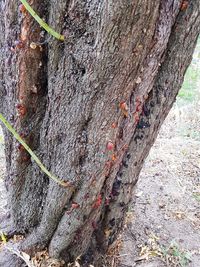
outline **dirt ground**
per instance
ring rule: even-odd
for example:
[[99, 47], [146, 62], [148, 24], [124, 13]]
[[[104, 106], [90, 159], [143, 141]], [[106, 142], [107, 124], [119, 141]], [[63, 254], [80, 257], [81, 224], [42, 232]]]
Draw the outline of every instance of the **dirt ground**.
[[[113, 266], [115, 261], [120, 262], [119, 267], [186, 267], [200, 267], [200, 129], [198, 129], [200, 124], [197, 117], [192, 115], [193, 109], [188, 110], [181, 110], [176, 107], [172, 111], [163, 126], [158, 138], [147, 159], [136, 188], [134, 197], [128, 214], [126, 227], [122, 236], [122, 247], [119, 255], [113, 257]], [[2, 133], [0, 133], [0, 216], [6, 213], [6, 194], [3, 184], [2, 178], [5, 172], [5, 163], [4, 159]]]
[[200, 132], [198, 127], [200, 127], [199, 119], [192, 114], [196, 107], [188, 107], [182, 112], [176, 108], [172, 110], [163, 126], [161, 131], [140, 175], [140, 178], [135, 191], [135, 195], [130, 208], [127, 226], [123, 234], [123, 245], [120, 258], [121, 262], [120, 267], [166, 267], [170, 266], [175, 267], [200, 267]]

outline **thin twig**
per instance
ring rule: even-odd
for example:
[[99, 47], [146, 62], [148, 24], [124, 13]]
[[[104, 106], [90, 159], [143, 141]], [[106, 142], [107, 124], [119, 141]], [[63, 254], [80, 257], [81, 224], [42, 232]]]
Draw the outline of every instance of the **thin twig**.
[[38, 16], [37, 14], [27, 2], [26, 0], [20, 0], [21, 2], [27, 10], [32, 16], [40, 25], [43, 28], [50, 34], [59, 40], [64, 41], [64, 35], [62, 35], [58, 33], [53, 29]]
[[2, 122], [6, 127], [13, 135], [17, 140], [17, 141], [21, 143], [21, 144], [31, 156], [33, 160], [34, 160], [44, 173], [48, 175], [49, 179], [50, 178], [60, 185], [66, 187], [70, 187], [70, 182], [64, 181], [63, 181], [48, 171], [47, 169], [40, 160], [30, 148], [23, 140], [20, 136], [11, 125], [0, 112], [0, 119]]
[[27, 259], [22, 255], [24, 254], [28, 256], [29, 256], [29, 255], [23, 252], [21, 252], [17, 249], [9, 246], [7, 245], [5, 245], [5, 249], [6, 249], [13, 254], [14, 254], [20, 258], [25, 262], [28, 267], [36, 267], [30, 262], [31, 261]]

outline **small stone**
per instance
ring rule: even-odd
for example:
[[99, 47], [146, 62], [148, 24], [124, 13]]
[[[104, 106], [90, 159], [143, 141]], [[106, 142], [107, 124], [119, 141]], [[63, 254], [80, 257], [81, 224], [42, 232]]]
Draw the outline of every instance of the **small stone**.
[[161, 209], [165, 207], [167, 205], [165, 203], [161, 202], [159, 204], [159, 208], [161, 208]]
[[143, 191], [141, 191], [137, 193], [134, 195], [138, 198], [142, 196], [143, 195]]

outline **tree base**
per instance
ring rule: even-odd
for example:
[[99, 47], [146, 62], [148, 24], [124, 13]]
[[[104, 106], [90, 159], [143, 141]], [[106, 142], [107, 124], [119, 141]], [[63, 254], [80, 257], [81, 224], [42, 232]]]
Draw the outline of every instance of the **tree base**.
[[9, 251], [5, 248], [2, 248], [2, 250], [0, 250], [0, 266], [5, 267], [24, 267], [28, 266], [22, 261], [24, 260], [22, 260], [15, 255], [14, 255]]
[[9, 213], [1, 217], [0, 218], [0, 226], [1, 232], [5, 234], [7, 238], [10, 238], [15, 235], [18, 234], [14, 226]]

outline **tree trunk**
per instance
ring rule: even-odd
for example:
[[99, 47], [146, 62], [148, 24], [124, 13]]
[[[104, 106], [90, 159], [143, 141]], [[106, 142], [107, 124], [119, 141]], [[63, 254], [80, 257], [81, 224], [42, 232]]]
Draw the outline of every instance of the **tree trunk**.
[[89, 262], [97, 261], [96, 253], [103, 254], [115, 240], [123, 225], [123, 221], [140, 171], [160, 128], [174, 101], [183, 81], [184, 74], [190, 62], [200, 29], [200, 0], [187, 1], [177, 0], [145, 0], [139, 1], [111, 0], [107, 1], [97, 0], [90, 1], [72, 0], [46, 1], [32, 0], [31, 4], [38, 14], [54, 28], [65, 35], [65, 42], [52, 39], [44, 41], [48, 36], [27, 12], [20, 14], [17, 0], [2, 0], [0, 4], [0, 12], [5, 15], [0, 17], [0, 47], [1, 51], [0, 66], [0, 105], [0, 110], [6, 117], [52, 173], [70, 183], [66, 189], [47, 177], [14, 138], [4, 129], [6, 146], [7, 176], [5, 183], [8, 191], [13, 223], [16, 232], [25, 234], [26, 238], [21, 245], [21, 249], [33, 253], [48, 246], [50, 255], [56, 258], [61, 258], [68, 262], [80, 255], [84, 255], [83, 260], [87, 267]]

